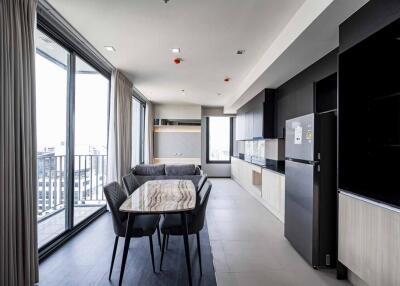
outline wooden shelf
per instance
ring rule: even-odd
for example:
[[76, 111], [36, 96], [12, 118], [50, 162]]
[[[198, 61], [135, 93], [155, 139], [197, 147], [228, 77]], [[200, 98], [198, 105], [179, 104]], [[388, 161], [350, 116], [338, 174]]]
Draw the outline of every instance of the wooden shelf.
[[154, 132], [157, 133], [163, 133], [161, 132], [167, 133], [165, 132], [174, 133], [201, 133], [201, 126], [192, 126], [172, 125], [165, 125], [163, 126], [154, 126]]
[[176, 158], [154, 158], [153, 161], [154, 164], [190, 164], [201, 165], [201, 158], [185, 158], [180, 157]]

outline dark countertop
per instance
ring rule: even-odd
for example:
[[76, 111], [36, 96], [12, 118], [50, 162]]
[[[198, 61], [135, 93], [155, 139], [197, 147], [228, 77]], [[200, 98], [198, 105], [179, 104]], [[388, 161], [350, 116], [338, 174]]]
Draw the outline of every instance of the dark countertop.
[[260, 167], [266, 169], [274, 171], [279, 173], [285, 175], [285, 161], [279, 161], [267, 159], [265, 160], [265, 164], [261, 164], [256, 162], [252, 162], [248, 160], [243, 159], [238, 156], [231, 156], [237, 159], [239, 159], [243, 161]]

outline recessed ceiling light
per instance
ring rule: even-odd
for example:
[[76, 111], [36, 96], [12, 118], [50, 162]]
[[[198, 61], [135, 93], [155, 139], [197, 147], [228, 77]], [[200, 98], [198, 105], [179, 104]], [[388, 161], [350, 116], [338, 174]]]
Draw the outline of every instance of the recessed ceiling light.
[[173, 48], [171, 49], [172, 53], [179, 54], [180, 52], [180, 48]]
[[245, 50], [237, 50], [236, 54], [241, 55], [245, 53]]
[[105, 49], [110, 52], [114, 52], [117, 50], [112, 46], [104, 46]]

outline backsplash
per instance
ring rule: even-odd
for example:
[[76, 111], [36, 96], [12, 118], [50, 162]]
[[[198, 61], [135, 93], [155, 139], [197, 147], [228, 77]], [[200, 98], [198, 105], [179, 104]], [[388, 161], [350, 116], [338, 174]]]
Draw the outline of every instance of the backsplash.
[[244, 154], [246, 157], [250, 158], [250, 157], [262, 159], [279, 160], [285, 160], [284, 143], [284, 139], [269, 139], [265, 140], [261, 140], [243, 141], [238, 141], [238, 153]]
[[245, 141], [245, 156], [249, 157], [253, 157], [264, 158], [265, 154], [265, 141], [263, 140], [256, 140], [254, 141]]

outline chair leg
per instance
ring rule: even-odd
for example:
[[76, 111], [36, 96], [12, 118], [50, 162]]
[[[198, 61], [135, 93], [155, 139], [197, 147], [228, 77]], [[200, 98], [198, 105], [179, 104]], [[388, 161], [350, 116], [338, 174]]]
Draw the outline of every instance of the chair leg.
[[165, 234], [163, 234], [162, 246], [161, 251], [160, 266], [160, 271], [162, 271], [162, 264], [165, 250], [166, 238], [167, 235]]
[[125, 237], [123, 253], [122, 258], [120, 275], [119, 282], [119, 286], [123, 285], [122, 284], [125, 268], [127, 259], [127, 255], [129, 250], [129, 246], [131, 238], [131, 234], [133, 227], [135, 219], [135, 215], [131, 215], [131, 213], [128, 213], [128, 217], [126, 226]]
[[161, 252], [161, 238], [159, 225], [157, 225], [157, 232], [158, 242], [160, 250]]
[[111, 277], [114, 263], [115, 259], [116, 252], [117, 248], [118, 242], [119, 237], [117, 236], [116, 235], [115, 240], [113, 250], [111, 263], [109, 275], [109, 280], [111, 280]]
[[151, 235], [147, 237], [149, 237], [150, 250], [152, 262], [153, 271], [154, 273], [156, 272], [155, 269], [155, 267], [154, 254], [153, 243], [152, 237]]
[[201, 253], [200, 238], [199, 232], [196, 233], [197, 241], [197, 245], [199, 260], [200, 272], [201, 277], [202, 275], [202, 266]]
[[186, 213], [181, 212], [181, 219], [184, 232], [183, 231], [183, 236], [185, 251], [186, 262], [188, 275], [189, 281], [189, 286], [192, 286], [192, 273], [191, 269], [190, 252], [190, 248], [188, 238], [188, 227]]

